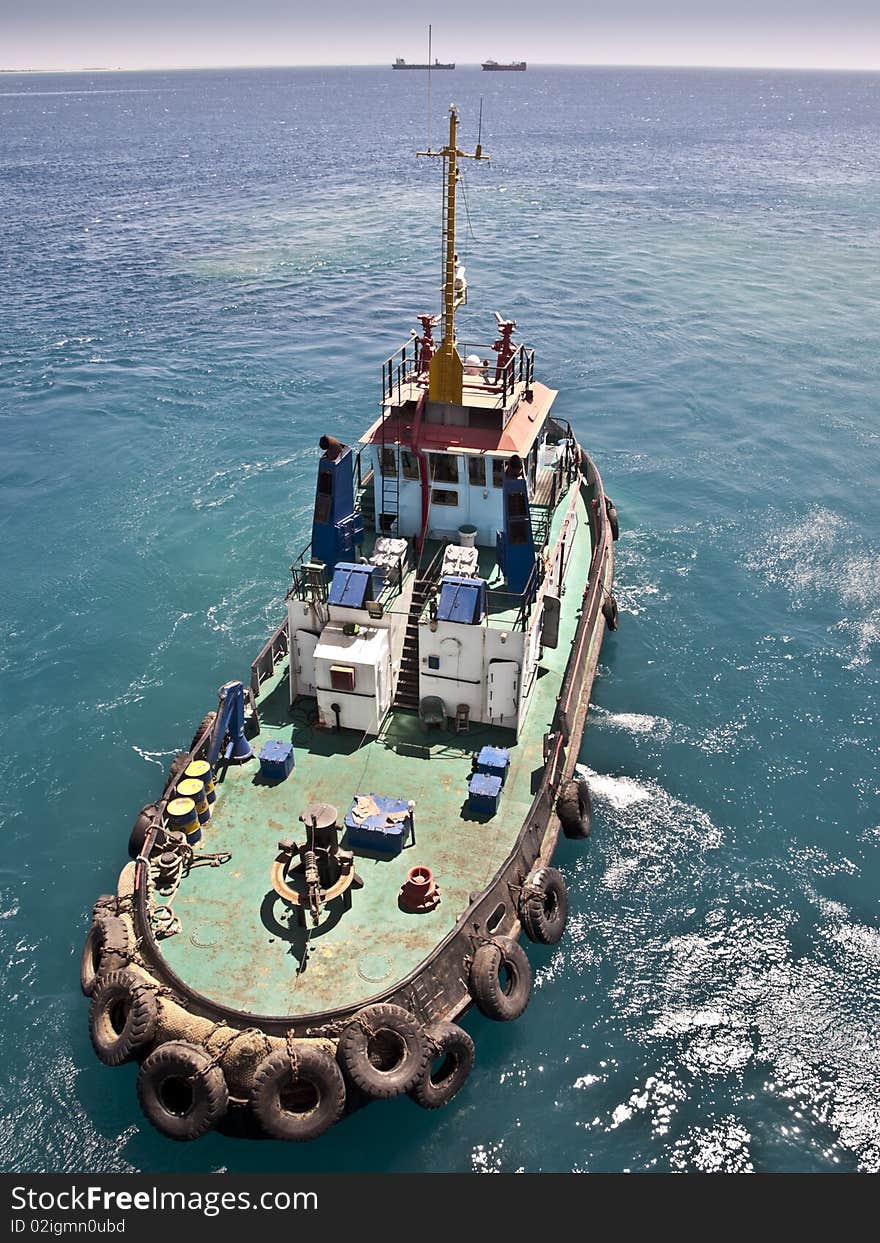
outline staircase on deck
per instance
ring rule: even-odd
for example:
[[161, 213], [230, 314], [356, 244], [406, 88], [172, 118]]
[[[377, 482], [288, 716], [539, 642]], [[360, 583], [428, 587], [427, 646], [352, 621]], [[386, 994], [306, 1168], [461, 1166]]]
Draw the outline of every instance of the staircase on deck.
[[419, 710], [419, 621], [428, 599], [437, 592], [444, 555], [448, 542], [444, 540], [428, 566], [415, 578], [405, 632], [400, 671], [392, 705], [396, 709]]
[[418, 710], [419, 702], [419, 620], [426, 601], [434, 585], [431, 579], [416, 578], [413, 588], [413, 592], [406, 626], [400, 671], [393, 703], [394, 709], [405, 709]]
[[537, 472], [530, 507], [533, 536], [536, 549], [540, 550], [549, 540], [550, 529], [555, 505], [559, 495], [561, 480], [559, 472], [551, 467], [540, 467]]

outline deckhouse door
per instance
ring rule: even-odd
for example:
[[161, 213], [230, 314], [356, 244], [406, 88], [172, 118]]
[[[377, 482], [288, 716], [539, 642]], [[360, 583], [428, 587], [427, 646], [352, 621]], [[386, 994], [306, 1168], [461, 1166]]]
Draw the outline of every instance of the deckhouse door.
[[489, 667], [488, 690], [488, 714], [491, 720], [496, 720], [501, 717], [516, 717], [518, 709], [519, 666], [516, 661], [491, 661]]
[[297, 672], [297, 691], [298, 695], [316, 696], [315, 649], [317, 645], [319, 636], [308, 631], [300, 629], [295, 631], [295, 657]]

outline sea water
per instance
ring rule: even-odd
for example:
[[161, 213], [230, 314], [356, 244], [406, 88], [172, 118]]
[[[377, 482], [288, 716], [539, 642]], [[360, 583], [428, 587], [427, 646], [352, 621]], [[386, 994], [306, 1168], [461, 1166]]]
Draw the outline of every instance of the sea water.
[[[240, 677], [282, 613], [288, 566], [307, 541], [320, 434], [351, 440], [377, 415], [382, 363], [440, 298], [439, 167], [413, 154], [429, 140], [424, 77], [379, 68], [0, 76], [0, 413], [2, 417], [2, 837], [0, 1163], [5, 1170], [816, 1171], [880, 1169], [878, 656], [880, 652], [880, 363], [880, 76], [854, 74], [530, 68], [525, 75], [446, 74], [433, 97], [460, 106], [464, 149], [475, 143], [480, 98], [490, 167], [465, 165], [459, 246], [471, 286], [460, 335], [491, 343], [496, 309], [537, 349], [538, 370], [597, 462], [621, 516], [616, 575], [621, 627], [604, 644], [581, 761], [593, 789], [596, 829], [588, 845], [564, 843], [557, 856], [572, 898], [568, 933], [556, 948], [529, 947], [536, 988], [526, 1016], [509, 1026], [467, 1016], [478, 1050], [472, 1078], [450, 1108], [425, 1114], [405, 1098], [363, 1110], [308, 1147], [210, 1137], [178, 1146], [151, 1129], [135, 1103], [135, 1066], [107, 1070], [91, 1052], [77, 963], [94, 897], [113, 888], [137, 809], [160, 792], [168, 766], [229, 677]], [[445, 111], [435, 107], [432, 140], [443, 138]]]

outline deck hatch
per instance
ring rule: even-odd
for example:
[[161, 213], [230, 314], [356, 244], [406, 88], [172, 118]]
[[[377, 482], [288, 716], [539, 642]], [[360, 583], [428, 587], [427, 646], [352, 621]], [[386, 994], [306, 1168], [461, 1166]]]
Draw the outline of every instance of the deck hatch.
[[366, 600], [375, 598], [378, 574], [377, 567], [353, 563], [338, 563], [334, 571], [328, 597], [328, 603], [361, 609], [365, 607]]
[[486, 586], [483, 580], [448, 575], [441, 578], [441, 590], [437, 616], [439, 620], [473, 624], [480, 623], [485, 612]]

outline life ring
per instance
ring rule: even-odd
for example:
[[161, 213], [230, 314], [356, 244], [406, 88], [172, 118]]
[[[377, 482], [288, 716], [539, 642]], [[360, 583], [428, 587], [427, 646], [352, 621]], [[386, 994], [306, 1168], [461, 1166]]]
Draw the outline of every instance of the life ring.
[[618, 627], [619, 613], [619, 609], [616, 599], [612, 594], [608, 594], [602, 605], [602, 612], [609, 630], [616, 631]]
[[557, 869], [550, 867], [541, 867], [530, 874], [520, 894], [518, 914], [523, 927], [531, 941], [548, 945], [560, 942], [567, 923], [569, 905], [567, 887], [563, 878]]
[[340, 1118], [344, 1110], [346, 1096], [344, 1079], [338, 1065], [330, 1054], [321, 1048], [304, 1042], [297, 1042], [288, 1050], [279, 1049], [268, 1054], [257, 1066], [251, 1093], [251, 1105], [264, 1131], [273, 1138], [299, 1142], [313, 1139], [322, 1134]]
[[100, 906], [96, 903], [92, 921], [82, 950], [80, 970], [81, 991], [87, 996], [93, 995], [101, 975], [111, 967], [122, 967], [126, 962], [130, 947], [127, 925], [117, 916], [110, 913], [110, 909]]
[[106, 1065], [117, 1066], [131, 1059], [139, 1051], [151, 1042], [155, 1033], [158, 1010], [155, 994], [140, 978], [128, 971], [111, 971], [99, 980], [92, 1002], [89, 1015], [89, 1032], [96, 1055]]
[[562, 788], [557, 798], [556, 811], [566, 838], [573, 839], [587, 839], [592, 833], [592, 805], [588, 783], [584, 778], [569, 780]]
[[409, 1091], [422, 1074], [429, 1054], [429, 1047], [415, 1018], [400, 1006], [379, 1003], [365, 1008], [358, 1012], [342, 1031], [338, 1046], [338, 1052], [343, 1068], [356, 1086], [370, 1097], [389, 1098]]
[[[462, 1088], [473, 1066], [475, 1053], [474, 1043], [468, 1033], [454, 1023], [440, 1022], [427, 1030], [426, 1038], [431, 1048], [431, 1054], [420, 1077], [408, 1094], [417, 1104], [426, 1109], [436, 1109], [448, 1103]], [[435, 1068], [439, 1058], [443, 1060]]]
[[153, 1126], [170, 1138], [183, 1141], [196, 1139], [214, 1127], [224, 1115], [228, 1106], [228, 1090], [223, 1072], [201, 1045], [183, 1041], [171, 1041], [158, 1046], [143, 1062], [138, 1075], [136, 1089], [141, 1108]]
[[608, 519], [613, 541], [619, 540], [619, 523], [617, 511], [613, 501], [610, 497], [606, 496], [605, 499], [606, 512]]
[[518, 1018], [527, 1007], [531, 991], [531, 969], [524, 950], [514, 939], [499, 936], [480, 945], [475, 952], [470, 972], [470, 990], [479, 1009], [486, 1017], [499, 1021], [508, 1021]]
[[217, 711], [210, 711], [205, 716], [196, 731], [190, 744], [190, 754], [194, 751], [197, 744], [202, 738], [205, 733], [213, 724], [217, 716]]
[[135, 859], [141, 854], [151, 827], [158, 820], [158, 807], [153, 803], [142, 808], [135, 822], [130, 835], [128, 846], [129, 857]]

